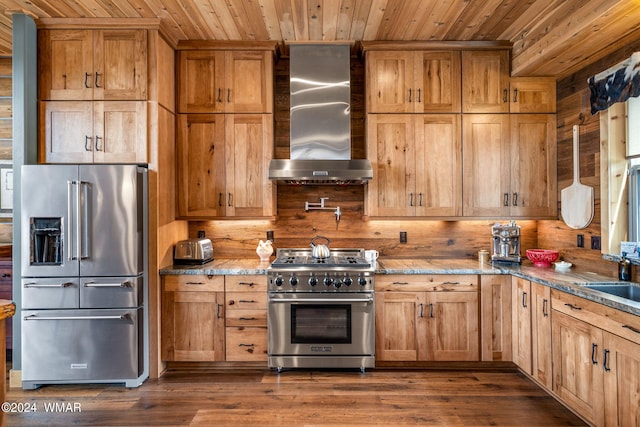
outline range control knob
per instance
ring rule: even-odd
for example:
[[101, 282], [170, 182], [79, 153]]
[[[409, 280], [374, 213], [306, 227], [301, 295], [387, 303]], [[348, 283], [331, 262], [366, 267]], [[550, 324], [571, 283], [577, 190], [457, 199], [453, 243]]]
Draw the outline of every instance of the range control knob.
[[358, 284], [361, 286], [366, 286], [367, 284], [367, 280], [364, 276], [360, 276], [358, 279]]
[[312, 287], [316, 286], [318, 283], [317, 277], [313, 276], [311, 276], [308, 281], [308, 284]]
[[277, 276], [274, 280], [274, 284], [278, 287], [282, 286], [283, 284], [283, 278], [281, 276]]
[[325, 275], [323, 282], [325, 286], [331, 286], [332, 282], [333, 284], [333, 280], [329, 275]]
[[289, 280], [289, 284], [293, 287], [297, 286], [299, 282], [299, 279], [295, 276], [291, 276], [291, 278]]
[[339, 280], [335, 280], [334, 285], [335, 288], [338, 289], [342, 286], [342, 282]]
[[351, 277], [347, 276], [346, 275], [343, 279], [343, 284], [348, 287], [349, 286], [353, 283], [353, 281]]

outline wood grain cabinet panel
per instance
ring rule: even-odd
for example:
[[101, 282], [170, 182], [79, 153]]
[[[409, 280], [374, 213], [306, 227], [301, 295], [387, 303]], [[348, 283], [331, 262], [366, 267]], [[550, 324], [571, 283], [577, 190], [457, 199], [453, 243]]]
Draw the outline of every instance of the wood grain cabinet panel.
[[267, 349], [268, 336], [267, 331], [267, 281], [265, 276], [225, 276], [226, 318], [225, 324], [226, 336], [226, 361], [238, 361], [267, 362]]
[[531, 282], [522, 278], [512, 277], [512, 304], [513, 314], [512, 318], [513, 358], [514, 363], [524, 372], [531, 375], [532, 371], [532, 352], [531, 329], [532, 320], [531, 303]]
[[39, 30], [39, 99], [44, 100], [145, 100], [147, 96], [147, 30], [124, 29], [102, 30], [56, 30]]
[[532, 377], [548, 390], [552, 390], [552, 358], [551, 347], [552, 343], [551, 336], [551, 298], [550, 294], [551, 288], [538, 283], [531, 282], [531, 310], [532, 322], [531, 326], [532, 348]]
[[481, 361], [512, 361], [512, 292], [511, 277], [506, 275], [480, 275], [481, 309], [480, 320], [481, 336]]
[[510, 93], [509, 100], [511, 113], [556, 113], [556, 82], [554, 77], [512, 77], [509, 82], [510, 88]]
[[510, 72], [509, 51], [505, 50], [474, 50], [462, 52], [462, 113], [509, 113], [509, 76]]
[[269, 161], [273, 156], [273, 116], [269, 114], [178, 114], [177, 174], [178, 180], [178, 216], [203, 218], [222, 217], [267, 217], [273, 215], [275, 199], [275, 187], [267, 177]]

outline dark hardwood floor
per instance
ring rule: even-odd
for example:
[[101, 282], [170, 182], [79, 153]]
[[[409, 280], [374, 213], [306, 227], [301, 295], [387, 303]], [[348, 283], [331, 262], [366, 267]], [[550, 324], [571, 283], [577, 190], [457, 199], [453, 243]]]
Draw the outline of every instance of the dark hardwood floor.
[[[9, 389], [6, 401], [34, 404], [38, 412], [7, 414], [7, 426], [74, 425], [109, 426], [225, 426], [347, 426], [383, 425], [388, 426], [412, 425], [429, 426], [576, 426], [585, 424], [521, 373], [511, 372], [376, 369], [364, 373], [349, 371], [285, 371], [280, 374], [267, 370], [179, 369], [170, 371], [157, 380], [149, 380], [137, 389], [127, 389], [120, 385], [52, 385], [29, 391]], [[56, 404], [58, 408], [48, 413], [45, 407]]]

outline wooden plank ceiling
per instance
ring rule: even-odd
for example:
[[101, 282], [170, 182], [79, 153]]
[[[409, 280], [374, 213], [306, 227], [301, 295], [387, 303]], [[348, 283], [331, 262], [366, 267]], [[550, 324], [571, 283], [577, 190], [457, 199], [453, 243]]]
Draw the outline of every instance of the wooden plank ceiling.
[[630, 42], [640, 39], [640, 0], [328, 0], [14, 0], [0, 0], [0, 55], [11, 55], [11, 14], [25, 13], [36, 18], [159, 18], [162, 28], [172, 40], [231, 40], [326, 41], [338, 40], [451, 41], [506, 41], [512, 43], [512, 75], [517, 76], [530, 75], [564, 77]]

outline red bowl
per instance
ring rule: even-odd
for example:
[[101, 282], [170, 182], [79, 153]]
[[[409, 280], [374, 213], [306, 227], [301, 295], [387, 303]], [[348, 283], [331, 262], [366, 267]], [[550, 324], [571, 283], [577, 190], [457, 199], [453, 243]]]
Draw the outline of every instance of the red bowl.
[[550, 267], [552, 263], [556, 261], [559, 257], [559, 252], [555, 250], [531, 249], [526, 250], [526, 255], [529, 260], [532, 261], [535, 266], [542, 267]]

